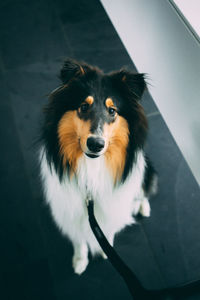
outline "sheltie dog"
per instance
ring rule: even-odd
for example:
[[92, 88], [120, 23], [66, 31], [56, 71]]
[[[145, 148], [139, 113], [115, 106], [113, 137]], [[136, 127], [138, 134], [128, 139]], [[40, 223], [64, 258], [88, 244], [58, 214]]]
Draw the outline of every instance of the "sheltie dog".
[[93, 254], [99, 254], [106, 258], [106, 256], [95, 239], [89, 225], [87, 212], [86, 199], [90, 194], [94, 202], [94, 213], [99, 224], [111, 245], [113, 244], [115, 234], [120, 231], [126, 226], [134, 223], [134, 216], [138, 214], [148, 217], [150, 213], [149, 196], [155, 192], [156, 184], [156, 174], [143, 150], [148, 126], [144, 111], [139, 102], [146, 87], [144, 75], [130, 72], [124, 69], [116, 72], [105, 74], [99, 69], [82, 62], [69, 59], [64, 62], [60, 75], [62, 84], [50, 94], [49, 101], [44, 110], [44, 121], [42, 129], [42, 143], [40, 154], [41, 177], [46, 201], [50, 207], [53, 218], [61, 231], [65, 235], [71, 240], [74, 250], [72, 264], [75, 273], [80, 274], [85, 270], [88, 264], [88, 250]]

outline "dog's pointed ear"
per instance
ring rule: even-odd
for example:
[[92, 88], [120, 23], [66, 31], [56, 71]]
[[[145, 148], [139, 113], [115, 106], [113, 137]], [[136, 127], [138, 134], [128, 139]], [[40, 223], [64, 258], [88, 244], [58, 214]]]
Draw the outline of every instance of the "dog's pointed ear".
[[122, 89], [123, 92], [126, 92], [133, 96], [134, 99], [136, 100], [140, 100], [143, 94], [147, 87], [145, 80], [145, 74], [141, 73], [133, 73], [125, 70], [121, 70], [121, 71], [113, 73], [111, 75], [113, 82], [118, 88]]
[[76, 60], [72, 59], [66, 59], [61, 69], [59, 77], [63, 83], [64, 84], [68, 83], [71, 80], [80, 76], [83, 76], [88, 71], [89, 67], [86, 63], [77, 62]]

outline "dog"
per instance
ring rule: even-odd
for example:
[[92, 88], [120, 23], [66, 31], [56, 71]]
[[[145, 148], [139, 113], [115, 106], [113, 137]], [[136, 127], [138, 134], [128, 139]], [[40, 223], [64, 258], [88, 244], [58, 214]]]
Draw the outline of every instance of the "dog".
[[138, 213], [146, 217], [150, 217], [149, 197], [156, 192], [157, 174], [144, 152], [144, 147], [148, 128], [147, 119], [140, 103], [141, 98], [146, 88], [145, 75], [131, 72], [125, 69], [106, 74], [97, 67], [71, 59], [66, 59], [60, 72], [62, 85], [50, 93], [48, 103], [44, 109], [44, 120], [41, 132], [40, 166], [42, 183], [46, 201], [50, 207], [52, 216], [61, 232], [72, 241], [74, 251], [72, 264], [75, 274], [83, 274], [88, 264], [88, 251], [93, 255], [99, 254], [106, 258], [95, 238], [90, 228], [88, 220], [86, 200], [88, 196], [92, 197], [94, 204], [94, 210], [95, 216], [110, 244], [113, 245], [115, 234], [121, 231], [125, 226], [133, 224]]

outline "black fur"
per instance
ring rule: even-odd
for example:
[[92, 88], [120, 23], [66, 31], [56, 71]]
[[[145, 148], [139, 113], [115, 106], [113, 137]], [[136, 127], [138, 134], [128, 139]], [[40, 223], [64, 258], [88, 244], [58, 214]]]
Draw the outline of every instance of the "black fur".
[[[139, 102], [146, 87], [144, 74], [136, 74], [123, 70], [116, 72], [105, 74], [100, 70], [85, 63], [81, 63], [74, 60], [68, 59], [65, 62], [61, 70], [60, 75], [63, 85], [50, 94], [49, 101], [44, 110], [44, 123], [42, 131], [42, 137], [47, 153], [46, 153], [49, 165], [53, 164], [61, 180], [64, 172], [62, 162], [63, 158], [59, 155], [59, 147], [57, 130], [59, 121], [67, 110], [77, 110], [83, 101], [87, 96], [92, 95], [95, 99], [95, 107], [85, 114], [79, 113], [79, 118], [97, 120], [101, 118], [102, 122], [113, 122], [113, 118], [106, 113], [104, 102], [106, 98], [111, 97], [116, 104], [118, 110], [118, 114], [124, 117], [128, 121], [130, 134], [124, 171], [122, 178], [122, 182], [126, 179], [133, 164], [135, 156], [136, 150], [144, 148], [147, 131], [147, 120], [142, 107]], [[149, 175], [147, 170], [144, 184], [146, 189], [148, 189]], [[96, 124], [93, 120], [91, 131], [96, 129]], [[69, 169], [69, 165], [66, 167]]]

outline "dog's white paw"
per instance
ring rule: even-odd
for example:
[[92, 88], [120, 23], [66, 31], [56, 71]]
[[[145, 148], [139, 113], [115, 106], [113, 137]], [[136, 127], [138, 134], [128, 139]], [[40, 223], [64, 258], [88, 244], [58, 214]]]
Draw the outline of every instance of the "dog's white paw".
[[133, 204], [132, 212], [135, 217], [138, 213], [139, 213], [141, 204], [139, 200], [138, 199], [134, 201]]
[[86, 270], [88, 263], [88, 258], [86, 257], [82, 257], [74, 256], [72, 262], [73, 268], [75, 273], [79, 275], [80, 275]]
[[148, 199], [145, 198], [142, 202], [140, 206], [140, 211], [141, 215], [145, 217], [149, 217], [150, 215], [151, 210], [150, 205]]

